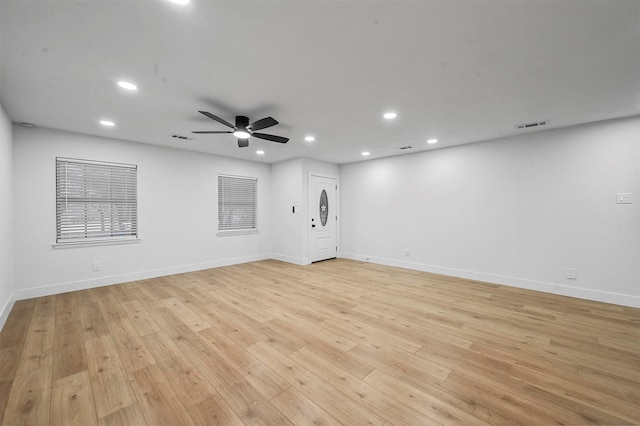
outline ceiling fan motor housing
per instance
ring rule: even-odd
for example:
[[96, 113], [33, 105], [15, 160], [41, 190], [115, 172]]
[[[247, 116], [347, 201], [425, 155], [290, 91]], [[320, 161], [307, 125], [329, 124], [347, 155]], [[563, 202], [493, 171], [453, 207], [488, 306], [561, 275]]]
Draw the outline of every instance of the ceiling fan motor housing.
[[249, 125], [249, 118], [245, 116], [236, 116], [236, 122], [235, 124], [237, 129], [242, 129], [247, 130], [247, 126]]

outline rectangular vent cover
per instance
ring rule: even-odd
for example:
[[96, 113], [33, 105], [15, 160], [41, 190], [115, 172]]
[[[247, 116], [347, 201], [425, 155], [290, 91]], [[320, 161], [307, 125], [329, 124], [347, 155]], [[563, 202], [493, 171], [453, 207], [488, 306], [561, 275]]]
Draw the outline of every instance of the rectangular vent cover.
[[519, 129], [525, 129], [543, 126], [547, 124], [547, 121], [538, 121], [540, 122], [535, 122], [517, 125], [516, 127]]

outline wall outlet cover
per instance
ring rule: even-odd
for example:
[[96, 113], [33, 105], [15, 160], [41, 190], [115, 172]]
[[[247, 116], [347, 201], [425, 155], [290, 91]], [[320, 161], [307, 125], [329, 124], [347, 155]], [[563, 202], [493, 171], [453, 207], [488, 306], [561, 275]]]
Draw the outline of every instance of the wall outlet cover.
[[632, 204], [632, 193], [617, 193], [616, 196], [616, 203], [619, 204]]

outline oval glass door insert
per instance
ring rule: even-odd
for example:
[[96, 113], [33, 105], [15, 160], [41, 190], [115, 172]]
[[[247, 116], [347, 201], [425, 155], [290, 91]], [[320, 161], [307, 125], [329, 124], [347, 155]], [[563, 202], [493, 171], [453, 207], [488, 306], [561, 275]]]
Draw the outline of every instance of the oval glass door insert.
[[320, 218], [322, 226], [325, 227], [327, 222], [329, 210], [328, 203], [328, 199], [326, 191], [323, 189], [320, 195], [320, 199], [319, 208]]

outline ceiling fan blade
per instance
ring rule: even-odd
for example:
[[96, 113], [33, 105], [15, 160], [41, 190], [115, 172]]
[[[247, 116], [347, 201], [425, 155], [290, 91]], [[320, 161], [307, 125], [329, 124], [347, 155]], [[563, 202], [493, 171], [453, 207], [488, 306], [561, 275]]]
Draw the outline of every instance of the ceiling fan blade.
[[249, 140], [247, 139], [241, 139], [239, 138], [237, 139], [238, 143], [238, 147], [242, 148], [244, 147], [248, 147], [249, 143]]
[[251, 131], [255, 131], [263, 129], [274, 126], [278, 124], [278, 121], [271, 117], [267, 117], [262, 119], [261, 119], [254, 122], [250, 124], [247, 128], [251, 130]]
[[192, 133], [197, 134], [227, 134], [234, 133], [231, 131], [192, 131]]
[[252, 133], [253, 138], [254, 137], [274, 142], [282, 143], [286, 143], [290, 140], [289, 139], [284, 137], [273, 135], [261, 133], [255, 133], [256, 132]]
[[235, 126], [227, 121], [216, 116], [208, 112], [204, 111], [197, 111], [209, 118], [222, 124], [227, 126], [228, 127], [235, 129]]

